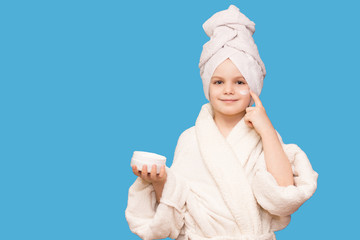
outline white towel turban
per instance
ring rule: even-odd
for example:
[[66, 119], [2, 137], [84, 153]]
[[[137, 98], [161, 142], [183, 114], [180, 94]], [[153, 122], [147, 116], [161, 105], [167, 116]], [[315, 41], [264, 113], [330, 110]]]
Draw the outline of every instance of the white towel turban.
[[[209, 100], [209, 88], [210, 80], [216, 68], [224, 61], [225, 61], [228, 57], [239, 70], [246, 80], [251, 90], [259, 96], [263, 86], [263, 81], [266, 74], [265, 66], [261, 59], [256, 45], [252, 36], [255, 31], [255, 23], [250, 20], [234, 5], [230, 5], [228, 9], [216, 13], [207, 20], [203, 25], [205, 32], [210, 38], [210, 40], [204, 44], [199, 63], [200, 73], [203, 83], [203, 87], [206, 98]], [[250, 107], [254, 102], [252, 98], [251, 98]]]

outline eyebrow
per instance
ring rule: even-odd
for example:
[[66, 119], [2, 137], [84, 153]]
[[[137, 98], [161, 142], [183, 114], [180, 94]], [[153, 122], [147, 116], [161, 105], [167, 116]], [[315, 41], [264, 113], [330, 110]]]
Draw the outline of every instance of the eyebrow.
[[[214, 76], [212, 77], [211, 78], [211, 79], [216, 78], [224, 79], [222, 77], [218, 76]], [[241, 78], [246, 79], [242, 76], [235, 76], [233, 79]]]

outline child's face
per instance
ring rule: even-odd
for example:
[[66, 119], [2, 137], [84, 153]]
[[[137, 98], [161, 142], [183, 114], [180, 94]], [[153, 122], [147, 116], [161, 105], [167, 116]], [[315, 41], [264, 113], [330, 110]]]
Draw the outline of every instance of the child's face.
[[[239, 93], [244, 90], [248, 90], [250, 89], [245, 79], [242, 75], [238, 68], [234, 65], [230, 59], [227, 59], [216, 68], [210, 81], [209, 92], [209, 99], [212, 106], [214, 110], [215, 115], [220, 114], [229, 116], [244, 115], [246, 107], [248, 107], [251, 100], [249, 92], [245, 95]], [[230, 99], [235, 101], [224, 101]]]

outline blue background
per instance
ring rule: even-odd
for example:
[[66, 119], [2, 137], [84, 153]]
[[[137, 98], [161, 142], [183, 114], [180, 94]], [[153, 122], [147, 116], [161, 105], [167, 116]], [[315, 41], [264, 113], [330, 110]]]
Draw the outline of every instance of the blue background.
[[0, 6], [0, 178], [0, 239], [141, 239], [130, 231], [124, 215], [129, 188], [136, 178], [130, 167], [130, 160], [134, 150], [149, 151], [164, 155], [168, 158], [167, 165], [171, 165], [178, 137], [186, 129], [194, 125], [201, 107], [207, 101], [204, 95], [198, 65], [203, 44], [209, 40], [201, 25], [216, 12], [226, 9], [233, 3], [256, 24], [254, 38], [267, 71], [260, 97], [271, 121], [286, 143], [296, 143], [306, 152], [314, 168], [319, 174], [317, 191], [293, 216], [288, 228], [276, 233], [278, 239], [354, 239], [358, 233], [359, 197], [358, 192], [359, 146], [359, 100], [356, 96], [359, 88], [359, 18], [357, 1], [211, 1], [207, 0], [187, 1], [164, 1], [1, 1]]

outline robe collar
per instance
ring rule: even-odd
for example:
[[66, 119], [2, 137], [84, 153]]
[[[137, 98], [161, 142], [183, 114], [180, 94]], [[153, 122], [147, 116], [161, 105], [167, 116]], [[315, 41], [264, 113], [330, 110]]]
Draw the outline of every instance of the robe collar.
[[240, 230], [243, 234], [260, 233], [261, 224], [258, 206], [250, 185], [246, 176], [243, 166], [249, 158], [251, 153], [257, 146], [260, 140], [259, 136], [254, 129], [247, 126], [243, 118], [236, 124], [226, 138], [220, 132], [213, 118], [214, 114], [210, 103], [206, 103], [202, 107], [195, 124], [195, 129], [200, 152], [205, 165], [216, 183], [219, 190], [227, 206], [235, 219]]

